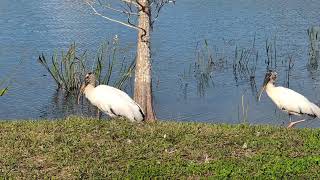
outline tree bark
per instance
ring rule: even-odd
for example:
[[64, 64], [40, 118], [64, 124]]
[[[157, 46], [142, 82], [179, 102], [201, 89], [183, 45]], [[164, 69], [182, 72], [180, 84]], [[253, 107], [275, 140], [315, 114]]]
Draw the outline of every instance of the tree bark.
[[155, 114], [153, 109], [152, 86], [152, 76], [151, 65], [150, 58], [151, 60], [150, 39], [150, 21], [151, 16], [149, 6], [149, 0], [137, 0], [141, 6], [139, 10], [138, 25], [139, 29], [138, 33], [137, 48], [137, 54], [136, 61], [135, 76], [134, 99], [141, 107], [145, 114], [146, 121], [152, 122], [156, 120]]

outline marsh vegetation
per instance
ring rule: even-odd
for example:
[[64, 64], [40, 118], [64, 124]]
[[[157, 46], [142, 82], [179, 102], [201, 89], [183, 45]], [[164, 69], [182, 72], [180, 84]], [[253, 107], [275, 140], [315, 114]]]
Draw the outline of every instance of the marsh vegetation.
[[39, 56], [38, 60], [51, 76], [54, 80], [57, 85], [57, 89], [65, 91], [67, 96], [70, 93], [78, 93], [85, 74], [89, 72], [93, 72], [97, 78], [98, 84], [102, 84], [111, 85], [117, 88], [122, 89], [126, 84], [126, 83], [132, 75], [135, 65], [135, 59], [131, 60], [126, 59], [122, 49], [119, 46], [119, 41], [117, 36], [111, 42], [109, 41], [103, 42], [97, 51], [95, 58], [89, 58], [86, 49], [84, 52], [78, 53], [75, 43], [71, 44], [67, 52], [62, 51], [60, 56], [57, 51], [54, 51], [50, 61], [46, 58], [44, 54]]
[[[157, 18], [152, 36], [151, 52], [152, 56], [154, 81], [153, 85], [155, 110], [160, 119], [192, 120], [214, 122], [238, 123], [238, 119], [242, 119], [242, 94], [244, 98], [244, 105], [248, 104], [248, 123], [268, 123], [282, 125], [278, 120], [287, 119], [277, 115], [266, 97], [262, 103], [256, 103], [254, 97], [256, 89], [261, 85], [268, 62], [271, 69], [275, 67], [279, 74], [279, 85], [287, 86], [304, 94], [309, 97], [319, 98], [319, 70], [311, 67], [307, 69], [305, 65], [309, 60], [309, 37], [307, 30], [312, 24], [318, 24], [317, 8], [318, 2], [314, 2], [314, 6], [309, 6], [305, 3], [293, 3], [288, 6], [287, 2], [275, 3], [271, 1], [256, 4], [247, 2], [236, 6], [224, 1], [218, 6], [215, 1], [204, 1], [200, 3], [176, 3], [174, 7], [165, 6], [161, 10], [162, 14]], [[78, 88], [77, 81], [81, 81], [82, 77], [67, 78], [73, 74], [64, 73], [56, 82], [45, 68], [36, 61], [43, 54], [48, 66], [52, 69], [52, 57], [56, 56], [59, 72], [64, 71], [60, 66], [60, 61], [68, 54], [72, 42], [76, 42], [75, 47], [75, 57], [86, 61], [86, 71], [94, 71], [98, 65], [97, 60], [98, 51], [102, 38], [113, 37], [116, 33], [121, 41], [117, 48], [119, 51], [124, 46], [131, 45], [129, 56], [122, 57], [120, 51], [112, 69], [113, 73], [109, 81], [110, 85], [117, 85], [113, 82], [118, 80], [119, 68], [124, 60], [124, 67], [128, 67], [135, 58], [137, 39], [137, 31], [132, 31], [93, 15], [89, 6], [69, 1], [62, 4], [57, 1], [38, 3], [31, 3], [23, 2], [19, 5], [9, 3], [5, 0], [0, 4], [9, 10], [0, 12], [4, 20], [0, 22], [2, 29], [0, 51], [0, 62], [1, 79], [6, 76], [15, 65], [20, 58], [24, 61], [23, 67], [11, 82], [8, 93], [2, 97], [0, 102], [2, 119], [44, 118], [59, 118], [72, 114], [82, 115], [91, 113], [74, 111], [71, 103], [73, 94], [64, 89]], [[127, 21], [127, 16], [118, 16], [117, 12], [111, 14], [98, 4], [92, 4], [98, 12], [119, 20]], [[109, 60], [105, 59], [101, 80], [108, 79]], [[83, 68], [79, 60], [75, 59], [75, 63], [66, 62], [67, 70], [72, 63], [75, 72]], [[133, 88], [125, 83], [123, 87], [129, 95], [133, 97]], [[283, 14], [284, 10], [291, 12], [284, 19]], [[65, 88], [64, 81], [74, 85]], [[224, 13], [231, 8], [237, 9], [229, 13]], [[22, 23], [20, 17], [29, 17]], [[264, 11], [265, 7], [277, 7]], [[59, 92], [54, 91], [60, 84]], [[136, 22], [134, 15], [131, 22]], [[311, 39], [317, 39], [314, 34]], [[108, 41], [112, 45], [112, 38]], [[4, 85], [1, 89], [8, 87]]]
[[[290, 85], [290, 81], [291, 73], [294, 67], [295, 59], [292, 54], [288, 53], [279, 57], [277, 46], [277, 39], [275, 35], [273, 38], [265, 40], [264, 50], [257, 48], [255, 36], [253, 39], [251, 47], [243, 47], [236, 45], [234, 47], [230, 46], [222, 48], [214, 48], [215, 46], [209, 44], [208, 40], [204, 40], [203, 42], [198, 42], [196, 46], [194, 62], [189, 64], [188, 68], [184, 69], [183, 72], [178, 75], [181, 89], [184, 94], [187, 94], [187, 91], [189, 84], [195, 83], [197, 87], [197, 91], [200, 96], [204, 96], [206, 90], [215, 84], [214, 80], [217, 73], [224, 73], [227, 77], [229, 72], [232, 72], [234, 82], [238, 86], [239, 82], [248, 82], [250, 85], [253, 97], [257, 95], [256, 75], [257, 68], [264, 69], [264, 71], [271, 69], [276, 70], [285, 75], [283, 84], [288, 88]], [[309, 61], [304, 63], [308, 66], [312, 66], [315, 70], [317, 67], [320, 41], [317, 34], [320, 32], [320, 28], [314, 27], [310, 27], [307, 32], [309, 37]], [[234, 56], [229, 56], [230, 54], [234, 54]]]

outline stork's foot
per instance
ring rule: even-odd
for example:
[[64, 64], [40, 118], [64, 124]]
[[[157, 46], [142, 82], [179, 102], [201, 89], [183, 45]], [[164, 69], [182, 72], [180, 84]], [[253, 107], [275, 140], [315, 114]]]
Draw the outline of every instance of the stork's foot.
[[289, 128], [291, 128], [295, 126], [297, 124], [301, 122], [307, 121], [305, 120], [307, 119], [303, 119], [301, 120], [296, 121], [289, 123], [290, 124], [286, 127]]

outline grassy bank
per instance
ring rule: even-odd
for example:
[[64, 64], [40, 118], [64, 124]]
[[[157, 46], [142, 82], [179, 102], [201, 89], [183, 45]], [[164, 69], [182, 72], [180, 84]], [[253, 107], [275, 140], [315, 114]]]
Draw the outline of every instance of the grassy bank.
[[193, 178], [210, 176], [215, 177], [298, 177], [302, 178], [319, 177], [320, 167], [320, 129], [290, 129], [265, 126], [231, 125], [220, 125], [197, 123], [159, 122], [155, 124], [134, 124], [119, 120], [109, 121], [105, 120], [83, 119], [73, 117], [64, 120], [50, 121], [36, 121], [0, 122], [0, 177], [25, 177], [29, 179], [42, 179], [48, 177], [55, 177], [55, 179], [117, 177], [189, 177]]

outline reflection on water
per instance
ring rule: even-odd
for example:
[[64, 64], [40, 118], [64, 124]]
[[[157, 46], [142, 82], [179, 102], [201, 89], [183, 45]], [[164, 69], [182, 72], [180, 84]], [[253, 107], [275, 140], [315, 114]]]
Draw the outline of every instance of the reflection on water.
[[78, 97], [76, 93], [70, 93], [67, 96], [65, 91], [60, 89], [55, 91], [50, 99], [50, 103], [45, 106], [42, 107], [40, 113], [40, 118], [44, 118], [48, 117], [55, 118], [62, 118], [66, 116], [73, 115], [79, 115], [87, 117], [97, 117], [97, 110], [94, 106], [90, 105], [90, 103], [87, 99], [82, 96], [78, 105], [77, 101], [77, 97]]
[[[320, 72], [316, 66], [305, 65], [318, 63], [317, 46], [318, 37], [312, 28], [307, 34], [307, 29], [320, 23], [319, 14], [320, 1], [261, 1], [246, 0], [236, 4], [231, 1], [220, 1], [202, 0], [197, 3], [190, 0], [186, 0], [171, 7], [164, 7], [154, 26], [152, 37], [152, 49], [153, 67], [155, 108], [158, 118], [167, 120], [172, 119], [182, 121], [200, 121], [222, 123], [239, 123], [246, 119], [247, 123], [268, 124], [287, 124], [287, 115], [277, 110], [270, 100], [264, 94], [260, 103], [256, 102], [255, 95], [262, 83], [264, 75], [267, 69], [275, 69], [279, 75], [278, 85], [288, 86], [316, 102], [320, 100]], [[89, 106], [84, 99], [84, 105], [77, 106], [75, 97], [65, 97], [55, 90], [54, 82], [44, 69], [36, 62], [38, 55], [42, 53], [52, 54], [54, 49], [66, 49], [70, 43], [76, 42], [81, 52], [86, 49], [90, 52], [94, 52], [103, 39], [118, 35], [121, 40], [120, 45], [135, 44], [136, 40], [136, 32], [92, 15], [90, 9], [81, 2], [52, 0], [42, 1], [31, 0], [14, 3], [8, 0], [1, 0], [0, 5], [0, 74], [10, 74], [10, 70], [18, 64], [18, 60], [22, 58], [23, 64], [13, 78], [9, 93], [0, 98], [0, 119], [56, 118], [72, 114], [95, 116], [95, 109]], [[316, 120], [309, 124], [303, 124], [307, 127], [316, 127], [320, 125]], [[133, 46], [126, 60], [132, 60], [135, 55]], [[93, 64], [95, 59], [89, 59], [89, 63]], [[96, 54], [88, 54], [89, 58]]]

